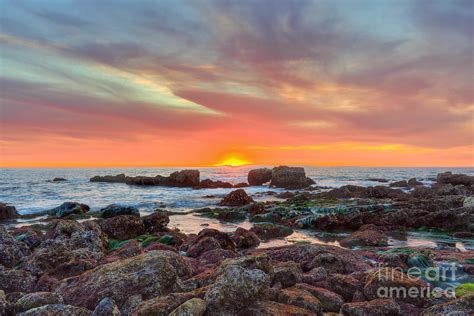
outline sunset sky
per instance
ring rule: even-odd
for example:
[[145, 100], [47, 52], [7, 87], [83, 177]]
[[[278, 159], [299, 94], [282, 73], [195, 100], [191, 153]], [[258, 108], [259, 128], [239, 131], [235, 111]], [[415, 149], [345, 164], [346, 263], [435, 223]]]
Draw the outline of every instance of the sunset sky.
[[204, 166], [224, 164], [268, 164], [379, 166], [474, 166], [474, 1], [350, 0], [297, 1], [261, 0], [215, 1], [211, 0], [107, 1], [36, 1], [0, 0], [0, 167], [105, 166]]

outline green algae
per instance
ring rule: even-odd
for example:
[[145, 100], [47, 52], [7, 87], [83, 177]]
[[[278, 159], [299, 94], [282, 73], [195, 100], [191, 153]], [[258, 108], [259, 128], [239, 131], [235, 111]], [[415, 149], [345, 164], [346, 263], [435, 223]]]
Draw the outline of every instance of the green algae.
[[464, 283], [466, 284], [462, 284], [457, 287], [456, 287], [455, 291], [456, 297], [461, 297], [470, 294], [474, 294], [474, 283]]

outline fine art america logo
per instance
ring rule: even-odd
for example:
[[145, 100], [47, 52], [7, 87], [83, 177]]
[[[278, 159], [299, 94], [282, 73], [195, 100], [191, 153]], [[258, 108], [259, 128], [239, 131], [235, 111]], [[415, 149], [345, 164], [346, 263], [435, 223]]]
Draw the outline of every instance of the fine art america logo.
[[[419, 286], [421, 283], [416, 284], [415, 282], [423, 279], [432, 283], [456, 281], [456, 264], [451, 264], [451, 265], [439, 267], [431, 267], [424, 269], [422, 269], [415, 267], [410, 268], [404, 273], [403, 269], [399, 268], [387, 269], [378, 269], [378, 275], [379, 281], [388, 285], [377, 288], [377, 296], [380, 298], [390, 298], [395, 299], [410, 298], [414, 299], [419, 298], [441, 298], [439, 297], [455, 298], [455, 288], [452, 286], [448, 286], [444, 288], [427, 286]], [[390, 284], [397, 284], [405, 278], [408, 281], [414, 281], [405, 284], [413, 284], [413, 286], [395, 286]]]

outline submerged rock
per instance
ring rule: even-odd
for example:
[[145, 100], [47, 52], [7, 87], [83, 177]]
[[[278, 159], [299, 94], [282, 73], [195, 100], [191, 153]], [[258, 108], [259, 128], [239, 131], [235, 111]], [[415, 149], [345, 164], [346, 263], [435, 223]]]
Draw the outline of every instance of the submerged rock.
[[408, 182], [406, 180], [402, 180], [400, 181], [394, 182], [389, 185], [391, 187], [397, 187], [404, 188], [408, 188], [409, 186]]
[[0, 221], [12, 219], [19, 217], [19, 215], [15, 207], [0, 202]]
[[272, 170], [268, 168], [260, 168], [258, 169], [254, 169], [249, 171], [248, 174], [248, 183], [253, 186], [259, 186], [270, 181], [272, 177]]
[[101, 182], [120, 183], [125, 183], [126, 179], [126, 178], [125, 174], [120, 174], [113, 176], [114, 175], [99, 176], [95, 176], [91, 178], [90, 177], [90, 182]]
[[314, 181], [306, 176], [304, 168], [298, 167], [279, 166], [272, 169], [272, 176], [270, 184], [271, 186], [288, 189], [300, 189], [305, 188], [315, 183]]
[[238, 189], [236, 190], [231, 192], [222, 199], [219, 204], [223, 206], [242, 206], [254, 202], [252, 198], [248, 196], [244, 189]]
[[54, 182], [63, 182], [68, 180], [66, 179], [61, 177], [57, 177], [52, 180]]

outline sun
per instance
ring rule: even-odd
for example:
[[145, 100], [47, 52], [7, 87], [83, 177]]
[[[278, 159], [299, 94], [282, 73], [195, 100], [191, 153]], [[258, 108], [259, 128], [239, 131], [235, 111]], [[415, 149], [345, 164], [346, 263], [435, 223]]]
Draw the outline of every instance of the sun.
[[240, 158], [236, 156], [228, 156], [218, 163], [213, 165], [216, 166], [227, 166], [236, 167], [245, 165], [250, 164], [250, 162], [242, 158]]

